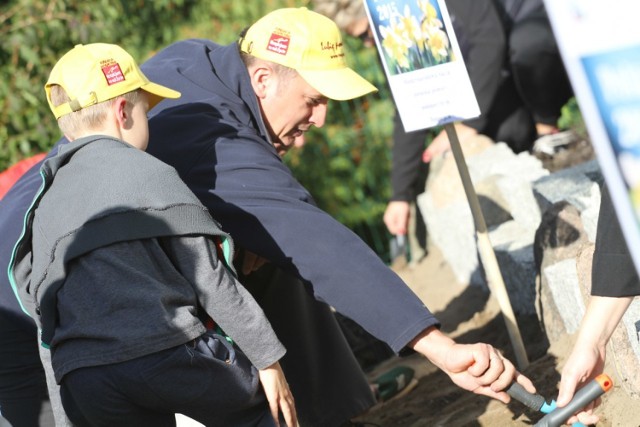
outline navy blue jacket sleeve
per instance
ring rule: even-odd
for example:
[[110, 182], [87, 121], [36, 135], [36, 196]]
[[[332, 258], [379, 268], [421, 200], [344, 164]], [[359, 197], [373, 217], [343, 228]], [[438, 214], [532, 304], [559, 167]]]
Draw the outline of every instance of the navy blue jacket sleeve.
[[[10, 283], [8, 273], [8, 267], [15, 244], [20, 237], [24, 227], [24, 217], [36, 194], [42, 181], [40, 177], [39, 172], [42, 161], [40, 161], [23, 174], [0, 201], [0, 249], [0, 310], [10, 313], [18, 322], [28, 329], [35, 330], [35, 322], [22, 310]], [[47, 158], [57, 153], [57, 144], [47, 156]]]
[[0, 242], [0, 310], [10, 313], [26, 328], [35, 330], [35, 323], [27, 314], [23, 312], [9, 281], [8, 268], [14, 246], [22, 233], [24, 216], [39, 187], [41, 181], [38, 173], [41, 161], [33, 166], [16, 182], [5, 196], [0, 201], [0, 234], [2, 238]]
[[[308, 192], [298, 183], [273, 149], [249, 129], [239, 132], [220, 133], [221, 125], [214, 109], [208, 110], [201, 105], [189, 105], [166, 110], [152, 119], [150, 152], [165, 161], [170, 161], [197, 196], [210, 210], [214, 218], [221, 222], [223, 229], [231, 234], [238, 247], [254, 252], [287, 271], [298, 276], [310, 286], [316, 298], [328, 303], [398, 351], [419, 333], [438, 322], [405, 283], [356, 235], [316, 206]], [[186, 151], [179, 140], [165, 139], [177, 125], [185, 132], [180, 139], [191, 146]], [[210, 126], [201, 126], [204, 120]]]

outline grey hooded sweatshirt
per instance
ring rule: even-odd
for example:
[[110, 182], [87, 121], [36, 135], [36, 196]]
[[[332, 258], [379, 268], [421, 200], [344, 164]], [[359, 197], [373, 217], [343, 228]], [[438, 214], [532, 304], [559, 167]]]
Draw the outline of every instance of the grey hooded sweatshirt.
[[23, 232], [14, 249], [8, 270], [11, 284], [24, 310], [35, 319], [41, 331], [42, 345], [51, 347], [53, 368], [58, 382], [67, 373], [75, 369], [129, 360], [189, 342], [207, 331], [202, 321], [209, 316], [234, 340], [259, 370], [281, 359], [285, 351], [259, 306], [235, 277], [232, 265], [233, 243], [230, 237], [219, 228], [206, 209], [180, 179], [174, 169], [144, 152], [116, 139], [103, 136], [90, 136], [62, 146], [56, 156], [46, 160], [41, 169], [42, 185], [25, 217]]

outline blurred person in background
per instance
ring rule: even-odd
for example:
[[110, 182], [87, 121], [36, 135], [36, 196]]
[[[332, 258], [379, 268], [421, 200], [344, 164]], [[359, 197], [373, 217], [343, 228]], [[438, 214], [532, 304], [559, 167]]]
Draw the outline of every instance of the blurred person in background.
[[[479, 117], [454, 124], [460, 143], [480, 133], [498, 142], [504, 142], [516, 153], [533, 149], [550, 155], [559, 147], [575, 140], [575, 135], [569, 131], [563, 131], [558, 128], [561, 109], [573, 95], [544, 7], [542, 0], [445, 0], [481, 113]], [[411, 210], [417, 195], [423, 192], [430, 160], [450, 150], [448, 137], [443, 129], [424, 148], [433, 131], [427, 129], [405, 133], [399, 114], [395, 111], [393, 124], [391, 183], [392, 195], [384, 214], [384, 223], [392, 235], [406, 235], [409, 230]], [[345, 33], [362, 38], [365, 46], [374, 46], [373, 37], [362, 0], [313, 0], [314, 9], [334, 19]], [[423, 224], [416, 224], [417, 240], [424, 250], [427, 244]], [[415, 221], [422, 222], [419, 216]]]

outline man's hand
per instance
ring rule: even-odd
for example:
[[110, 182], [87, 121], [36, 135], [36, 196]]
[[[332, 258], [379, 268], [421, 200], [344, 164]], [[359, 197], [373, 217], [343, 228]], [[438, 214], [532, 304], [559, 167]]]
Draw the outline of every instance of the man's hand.
[[502, 356], [497, 350], [488, 344], [479, 343], [467, 345], [455, 344], [450, 350], [443, 370], [447, 373], [455, 384], [464, 389], [499, 400], [507, 404], [511, 398], [505, 391], [514, 380], [524, 387], [528, 392], [535, 393], [535, 388], [530, 380], [518, 372], [510, 361]]
[[510, 361], [502, 356], [492, 345], [482, 343], [472, 344], [457, 344], [434, 327], [430, 327], [413, 340], [409, 345], [415, 350], [424, 355], [435, 365], [446, 373], [456, 385], [466, 390], [493, 398], [506, 403], [510, 402], [510, 396], [504, 391], [515, 380], [529, 392], [535, 393], [535, 388], [530, 380], [518, 372]]
[[407, 233], [410, 215], [410, 207], [409, 202], [403, 201], [393, 201], [389, 202], [385, 211], [383, 219], [386, 226], [390, 233], [394, 235], [406, 235]]
[[297, 427], [298, 423], [294, 400], [283, 372], [278, 362], [264, 369], [258, 371], [260, 380], [269, 404], [270, 410], [273, 418], [277, 426], [279, 426], [279, 413], [281, 412], [288, 427]]

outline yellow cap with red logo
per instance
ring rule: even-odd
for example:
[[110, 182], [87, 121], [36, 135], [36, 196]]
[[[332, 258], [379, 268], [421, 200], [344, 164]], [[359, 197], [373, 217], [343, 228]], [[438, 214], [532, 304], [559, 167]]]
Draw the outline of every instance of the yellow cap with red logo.
[[[51, 109], [57, 119], [64, 115], [98, 103], [112, 99], [134, 90], [141, 89], [149, 93], [149, 109], [165, 98], [178, 98], [181, 94], [176, 91], [155, 83], [150, 82], [140, 69], [132, 57], [118, 45], [99, 43], [85, 45], [77, 45], [60, 59], [53, 68], [45, 87], [48, 102]], [[51, 85], [60, 85], [69, 97], [70, 101], [55, 107], [51, 100]]]
[[336, 24], [325, 16], [302, 7], [278, 9], [266, 15], [253, 24], [239, 42], [240, 50], [253, 56], [295, 69], [310, 85], [327, 98], [337, 100], [346, 100], [356, 98], [378, 90], [373, 85], [347, 66], [341, 34]]

